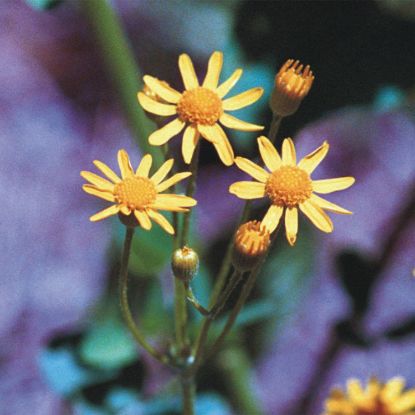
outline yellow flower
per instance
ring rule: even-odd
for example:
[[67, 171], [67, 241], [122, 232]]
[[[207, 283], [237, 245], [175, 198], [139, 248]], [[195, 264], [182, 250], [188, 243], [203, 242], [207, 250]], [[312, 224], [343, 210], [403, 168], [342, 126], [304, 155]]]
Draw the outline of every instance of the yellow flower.
[[255, 199], [267, 196], [272, 203], [262, 221], [262, 225], [271, 233], [276, 229], [285, 209], [285, 225], [287, 239], [291, 246], [295, 244], [298, 228], [298, 208], [307, 216], [316, 227], [325, 232], [332, 232], [334, 226], [324, 210], [345, 214], [351, 214], [351, 212], [314, 194], [317, 193], [329, 193], [345, 189], [351, 186], [355, 181], [353, 177], [345, 177], [321, 180], [311, 180], [310, 175], [327, 154], [329, 146], [325, 141], [318, 149], [303, 158], [297, 165], [296, 160], [296, 152], [293, 141], [289, 138], [285, 139], [282, 146], [282, 159], [271, 142], [264, 136], [258, 137], [259, 150], [264, 163], [270, 172], [249, 160], [241, 157], [236, 157], [235, 162], [239, 168], [259, 181], [243, 181], [234, 183], [230, 186], [229, 191], [242, 199]]
[[146, 154], [142, 159], [136, 171], [133, 171], [127, 152], [123, 149], [118, 151], [118, 162], [121, 173], [121, 178], [102, 162], [95, 160], [94, 164], [109, 180], [87, 171], [82, 171], [81, 176], [92, 184], [83, 184], [83, 190], [88, 193], [114, 203], [113, 205], [89, 217], [91, 221], [98, 221], [119, 213], [123, 223], [132, 223], [128, 220], [133, 213], [137, 221], [132, 221], [136, 226], [137, 222], [144, 230], [150, 230], [152, 226], [151, 220], [157, 223], [169, 234], [174, 234], [174, 229], [164, 216], [157, 211], [161, 210], [179, 212], [185, 212], [198, 203], [194, 199], [183, 195], [169, 194], [163, 194], [162, 192], [180, 181], [190, 176], [190, 172], [177, 173], [165, 180], [173, 165], [173, 159], [167, 160], [156, 173], [149, 177], [149, 173], [152, 163], [152, 158], [150, 154]]
[[182, 94], [158, 79], [147, 75], [143, 77], [145, 84], [160, 98], [167, 103], [158, 102], [142, 92], [138, 92], [138, 99], [142, 107], [148, 112], [163, 116], [171, 116], [178, 115], [175, 119], [150, 135], [149, 142], [153, 145], [163, 145], [185, 128], [182, 144], [182, 154], [185, 161], [189, 165], [197, 144], [201, 136], [213, 144], [220, 158], [225, 165], [232, 165], [234, 158], [233, 149], [224, 131], [218, 122], [229, 128], [245, 131], [259, 131], [264, 127], [240, 120], [226, 113], [225, 111], [233, 111], [247, 106], [258, 100], [263, 95], [263, 88], [256, 87], [228, 99], [223, 99], [240, 78], [243, 70], [238, 69], [224, 82], [218, 86], [219, 79], [223, 63], [223, 53], [216, 51], [210, 56], [207, 73], [202, 85], [200, 85], [191, 60], [187, 54], [180, 55], [178, 63], [185, 89]]
[[415, 415], [415, 388], [404, 392], [405, 380], [399, 377], [396, 377], [389, 380], [386, 384], [382, 384], [375, 378], [370, 379], [365, 389], [363, 389], [358, 379], [350, 379], [347, 384], [347, 394], [340, 389], [333, 389], [325, 403], [325, 411], [323, 415]]

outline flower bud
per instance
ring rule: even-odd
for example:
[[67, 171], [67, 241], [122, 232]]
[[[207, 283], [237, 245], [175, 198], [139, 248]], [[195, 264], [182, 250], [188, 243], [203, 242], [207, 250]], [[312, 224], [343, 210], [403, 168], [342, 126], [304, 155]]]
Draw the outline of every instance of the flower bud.
[[298, 60], [288, 59], [276, 75], [274, 88], [271, 96], [270, 105], [272, 111], [275, 116], [288, 116], [296, 112], [301, 102], [309, 92], [314, 80], [314, 76], [308, 64], [303, 71], [303, 66]]
[[234, 267], [242, 272], [251, 270], [256, 266], [267, 251], [270, 244], [270, 234], [265, 228], [261, 227], [261, 223], [258, 221], [249, 221], [249, 222], [242, 224], [237, 231], [235, 237], [232, 261]]
[[197, 253], [192, 249], [186, 246], [185, 247], [178, 249], [173, 252], [171, 263], [172, 269], [175, 277], [185, 282], [190, 282], [197, 273], [199, 265], [199, 258]]

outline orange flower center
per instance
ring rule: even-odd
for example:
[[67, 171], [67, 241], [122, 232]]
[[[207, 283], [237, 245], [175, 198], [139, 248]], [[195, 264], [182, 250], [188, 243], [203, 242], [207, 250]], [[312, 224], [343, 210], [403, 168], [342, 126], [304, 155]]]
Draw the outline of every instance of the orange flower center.
[[392, 415], [392, 413], [387, 406], [378, 400], [376, 402], [371, 409], [357, 409], [356, 415]]
[[186, 122], [204, 125], [214, 125], [223, 113], [221, 100], [217, 94], [211, 90], [203, 87], [198, 87], [193, 89], [185, 91], [177, 105], [177, 112], [181, 120]]
[[127, 178], [116, 184], [114, 190], [114, 195], [117, 203], [128, 206], [131, 210], [144, 208], [155, 201], [157, 194], [156, 188], [153, 182], [148, 178], [135, 176], [133, 177]]
[[312, 182], [308, 173], [296, 166], [282, 166], [270, 175], [266, 183], [265, 190], [267, 195], [274, 205], [291, 208], [307, 200], [312, 195]]

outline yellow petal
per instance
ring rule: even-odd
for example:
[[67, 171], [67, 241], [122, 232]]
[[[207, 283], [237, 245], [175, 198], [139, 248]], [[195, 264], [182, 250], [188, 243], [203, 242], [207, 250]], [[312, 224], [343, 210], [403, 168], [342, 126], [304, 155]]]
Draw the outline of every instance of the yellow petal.
[[164, 104], [154, 100], [149, 97], [140, 91], [137, 96], [138, 96], [138, 100], [141, 106], [147, 111], [154, 114], [164, 116], [170, 116], [176, 114], [176, 106], [174, 105]]
[[127, 216], [131, 214], [131, 210], [128, 206], [124, 205], [119, 205], [120, 211], [123, 214]]
[[222, 101], [222, 106], [223, 110], [228, 111], [236, 110], [247, 106], [255, 102], [262, 96], [263, 92], [263, 88], [257, 87], [246, 91], [242, 93]]
[[242, 199], [255, 199], [264, 197], [265, 193], [265, 187], [264, 183], [262, 183], [251, 181], [240, 181], [232, 184], [229, 188], [229, 192], [233, 194]]
[[93, 162], [96, 167], [108, 178], [115, 183], [119, 183], [121, 180], [115, 172], [105, 164], [102, 162], [98, 160], [94, 160]]
[[326, 210], [336, 213], [341, 214], [352, 214], [352, 212], [343, 208], [342, 207], [338, 205], [328, 201], [320, 197], [315, 194], [312, 194], [310, 198], [311, 201], [318, 206], [323, 209]]
[[191, 207], [196, 205], [197, 203], [198, 202], [194, 199], [190, 197], [184, 195], [168, 194], [158, 194], [155, 202], [159, 202], [169, 204], [173, 206], [186, 207]]
[[298, 163], [298, 167], [304, 170], [310, 175], [326, 156], [329, 149], [329, 145], [326, 140], [322, 145], [312, 152], [307, 155]]
[[213, 90], [217, 88], [218, 83], [223, 64], [223, 52], [215, 51], [211, 56], [209, 60], [207, 73], [202, 86]]
[[103, 190], [98, 189], [97, 187], [93, 185], [86, 184], [82, 186], [82, 189], [87, 193], [111, 202], [115, 202], [115, 199], [113, 194], [114, 193]]
[[141, 227], [146, 230], [150, 230], [152, 226], [150, 219], [147, 213], [143, 211], [139, 210], [134, 210], [134, 214], [138, 221]]
[[152, 163], [152, 156], [149, 154], [145, 154], [147, 155], [144, 155], [139, 165], [136, 170], [136, 176], [147, 177], [148, 177], [149, 173]]
[[158, 146], [162, 145], [169, 141], [172, 137], [178, 134], [185, 126], [185, 122], [177, 118], [161, 128], [152, 133], [149, 137], [149, 144]]
[[148, 75], [144, 75], [143, 79], [146, 85], [158, 96], [162, 99], [170, 103], [177, 104], [181, 98], [182, 94], [172, 88], [167, 84], [162, 82], [156, 78]]
[[212, 143], [219, 142], [220, 140], [221, 135], [222, 135], [220, 130], [218, 129], [219, 125], [217, 123], [212, 126], [208, 125], [197, 125], [198, 132], [202, 135], [202, 137]]
[[282, 159], [283, 165], [295, 166], [296, 164], [296, 152], [294, 144], [291, 138], [287, 138], [283, 140], [282, 149]]
[[129, 157], [127, 153], [124, 149], [122, 149], [118, 151], [118, 162], [121, 173], [122, 178], [124, 179], [130, 177], [132, 177], [134, 174], [130, 161]]
[[393, 412], [394, 413], [401, 414], [405, 411], [411, 410], [415, 409], [415, 390], [413, 389], [402, 394], [396, 401], [391, 404], [390, 405]]
[[241, 120], [228, 114], [224, 113], [223, 113], [219, 120], [223, 125], [229, 128], [244, 131], [259, 131], [263, 129], [265, 127], [258, 125], [252, 124]]
[[258, 139], [259, 150], [263, 161], [266, 167], [272, 172], [276, 170], [281, 167], [282, 161], [277, 150], [268, 138], [264, 136], [260, 136]]
[[190, 164], [196, 147], [199, 140], [200, 135], [196, 127], [191, 125], [187, 127], [184, 133], [182, 143], [182, 152], [183, 158], [186, 164]]
[[295, 246], [294, 245], [296, 241], [298, 229], [298, 212], [297, 208], [293, 207], [295, 208], [287, 208], [285, 214], [285, 219], [286, 237], [288, 241], [291, 246]]
[[173, 227], [165, 217], [159, 213], [151, 209], [150, 208], [147, 212], [151, 219], [158, 224], [168, 233], [172, 235], [174, 235], [175, 232]]
[[93, 173], [86, 171], [81, 171], [80, 175], [86, 180], [88, 181], [99, 188], [103, 190], [106, 190], [112, 192], [114, 188], [114, 184]]
[[250, 160], [242, 157], [236, 157], [235, 159], [235, 163], [241, 170], [250, 175], [254, 178], [263, 183], [265, 183], [268, 179], [270, 175], [261, 167], [256, 164]]
[[347, 383], [347, 389], [349, 398], [353, 403], [357, 404], [362, 402], [365, 401], [366, 397], [363, 389], [359, 380], [357, 379], [349, 379]]
[[95, 214], [90, 217], [90, 221], [95, 222], [106, 218], [112, 215], [114, 215], [118, 213], [119, 212], [119, 208], [117, 205], [113, 205]]
[[299, 205], [300, 210], [305, 214], [316, 227], [324, 232], [329, 233], [333, 231], [333, 225], [330, 219], [324, 211], [319, 207], [310, 201], [308, 200]]
[[227, 166], [232, 165], [234, 160], [234, 153], [231, 145], [224, 131], [220, 125], [216, 123], [212, 126], [198, 126], [199, 131], [203, 137], [207, 139], [213, 143], [218, 154], [222, 162]]
[[189, 172], [182, 172], [174, 175], [167, 180], [157, 185], [156, 188], [157, 192], [160, 193], [177, 183], [182, 180], [188, 177], [193, 173]]
[[381, 392], [381, 397], [384, 402], [393, 402], [401, 393], [405, 386], [405, 380], [401, 377], [395, 377], [391, 379], [390, 379], [384, 387]]
[[337, 178], [318, 180], [313, 180], [312, 183], [313, 191], [318, 193], [325, 194], [346, 189], [350, 187], [356, 180], [352, 177], [341, 177]]
[[283, 211], [283, 207], [282, 207], [275, 205], [271, 205], [264, 217], [261, 223], [261, 227], [262, 226], [270, 233], [274, 232], [278, 225], [282, 215]]
[[190, 58], [187, 54], [180, 54], [178, 63], [183, 82], [186, 90], [197, 88], [199, 84], [194, 68], [193, 64]]
[[151, 178], [151, 179], [155, 185], [157, 185], [165, 178], [172, 168], [174, 163], [174, 159], [172, 158], [164, 162], [162, 166], [159, 169]]
[[150, 209], [157, 210], [169, 211], [176, 212], [188, 212], [189, 210], [189, 208], [187, 208], [171, 205], [167, 203], [162, 203], [157, 201], [148, 206]]
[[216, 92], [220, 98], [223, 98], [233, 87], [238, 81], [243, 73], [242, 69], [236, 69], [230, 77], [219, 86], [216, 90]]

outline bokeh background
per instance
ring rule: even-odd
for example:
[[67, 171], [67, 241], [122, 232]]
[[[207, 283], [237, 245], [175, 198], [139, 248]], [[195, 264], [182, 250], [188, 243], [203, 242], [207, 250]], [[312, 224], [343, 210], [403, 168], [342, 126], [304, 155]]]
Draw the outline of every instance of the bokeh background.
[[[267, 102], [275, 73], [285, 60], [292, 57], [310, 65], [317, 76], [314, 86], [297, 113], [284, 121], [278, 137], [294, 136], [301, 157], [328, 139], [332, 150], [313, 178], [355, 175], [357, 185], [329, 199], [355, 212], [352, 217], [334, 217], [335, 232], [324, 236], [302, 219], [297, 245], [290, 249], [281, 235], [231, 338], [221, 353], [202, 370], [198, 379], [198, 415], [258, 414], [315, 415], [322, 411], [324, 398], [333, 385], [343, 385], [350, 376], [364, 381], [373, 375], [385, 380], [399, 374], [415, 387], [415, 235], [414, 231], [415, 179], [415, 49], [415, 1], [266, 1], [114, 0], [110, 3], [122, 23], [139, 69], [181, 88], [176, 59], [183, 51], [191, 55], [202, 77], [211, 52], [222, 49], [225, 57], [223, 79], [239, 66], [245, 73], [234, 92], [261, 85], [267, 90], [261, 101], [236, 115], [269, 126], [270, 118]], [[0, 411], [2, 415], [118, 414], [151, 415], [180, 414], [175, 377], [136, 348], [120, 320], [116, 288], [123, 228], [115, 219], [93, 224], [87, 218], [104, 205], [82, 193], [79, 171], [92, 169], [92, 160], [99, 159], [115, 168], [116, 150], [126, 147], [136, 165], [140, 156], [136, 132], [120, 98], [119, 86], [126, 84], [126, 74], [113, 72], [111, 50], [102, 47], [107, 27], [86, 1], [3, 0], [0, 5], [0, 190], [2, 205], [0, 251]], [[220, 264], [220, 255], [233, 231], [243, 202], [227, 194], [228, 185], [242, 175], [235, 169], [221, 166], [211, 146], [203, 145], [193, 241], [204, 263], [193, 288], [206, 304], [211, 284]], [[172, 285], [168, 262], [172, 242], [157, 229], [136, 238], [131, 264], [131, 301], [143, 328], [158, 347], [168, 347], [171, 330]], [[256, 157], [257, 151], [253, 133], [229, 134], [237, 154]], [[252, 217], [261, 217], [266, 206], [257, 203]]]

